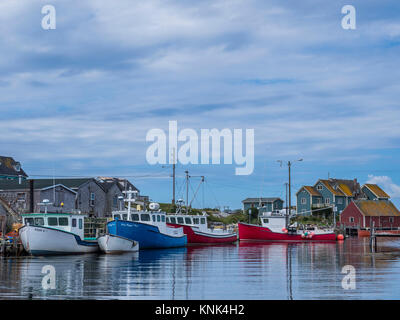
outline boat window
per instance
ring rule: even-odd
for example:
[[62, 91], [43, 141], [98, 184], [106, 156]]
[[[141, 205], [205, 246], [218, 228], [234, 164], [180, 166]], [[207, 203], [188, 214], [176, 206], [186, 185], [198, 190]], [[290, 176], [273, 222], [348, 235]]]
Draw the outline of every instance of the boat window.
[[176, 221], [176, 218], [175, 217], [171, 217], [170, 219], [172, 224], [173, 222], [175, 225]]
[[25, 218], [25, 225], [29, 224], [30, 225], [34, 225], [34, 219], [32, 218]]
[[141, 214], [141, 221], [150, 221], [150, 215], [148, 214]]
[[269, 219], [264, 218], [263, 221], [265, 223], [269, 223]]
[[61, 218], [60, 216], [59, 221], [59, 225], [62, 226], [67, 226], [69, 225], [68, 218], [64, 217]]
[[128, 215], [126, 214], [122, 214], [122, 220], [127, 220], [128, 218], [127, 219]]
[[139, 221], [139, 215], [137, 214], [131, 214], [131, 220], [134, 221]]
[[163, 214], [161, 217], [162, 222], [165, 222], [165, 216]]
[[160, 215], [157, 215], [157, 222], [160, 222]]
[[74, 217], [72, 220], [72, 227], [76, 228], [77, 225], [76, 220]]
[[115, 214], [114, 217], [114, 219], [121, 219], [121, 216], [119, 214]]
[[44, 218], [40, 217], [39, 218], [35, 218], [34, 220], [34, 224], [39, 226], [43, 226], [44, 224]]
[[79, 219], [79, 229], [82, 229], [83, 227], [83, 220], [81, 219]]
[[167, 223], [170, 223], [170, 219], [171, 218], [167, 217], [166, 218]]
[[206, 219], [205, 218], [201, 218], [201, 220], [200, 218], [201, 224], [206, 224]]
[[195, 224], [199, 224], [199, 218], [193, 218], [193, 223]]
[[186, 217], [185, 220], [186, 225], [187, 224], [191, 224], [191, 218]]
[[178, 223], [179, 223], [183, 224], [184, 222], [183, 217], [178, 217], [177, 219]]
[[154, 223], [156, 220], [156, 219], [155, 215], [152, 215], [152, 219]]
[[48, 220], [48, 225], [51, 226], [58, 226], [58, 219], [55, 217], [49, 217]]

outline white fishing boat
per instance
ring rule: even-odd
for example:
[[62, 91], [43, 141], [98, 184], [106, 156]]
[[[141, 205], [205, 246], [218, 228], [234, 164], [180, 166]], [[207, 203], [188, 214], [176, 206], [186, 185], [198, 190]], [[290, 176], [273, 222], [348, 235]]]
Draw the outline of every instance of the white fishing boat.
[[85, 215], [69, 213], [47, 213], [47, 208], [45, 213], [35, 213], [22, 215], [24, 225], [19, 231], [20, 238], [25, 250], [32, 255], [48, 255], [71, 254], [91, 253], [99, 251], [97, 240], [94, 238], [84, 239], [84, 221]]
[[136, 241], [130, 239], [115, 235], [110, 234], [106, 234], [97, 238], [100, 249], [102, 251], [105, 253], [115, 253], [134, 252], [139, 251], [139, 243]]

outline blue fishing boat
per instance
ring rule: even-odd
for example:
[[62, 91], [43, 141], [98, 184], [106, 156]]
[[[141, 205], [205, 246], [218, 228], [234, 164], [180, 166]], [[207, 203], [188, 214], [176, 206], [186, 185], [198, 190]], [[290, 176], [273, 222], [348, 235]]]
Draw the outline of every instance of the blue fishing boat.
[[157, 203], [150, 203], [150, 211], [145, 211], [131, 210], [131, 203], [136, 201], [131, 198], [131, 194], [128, 190], [129, 198], [125, 200], [128, 202], [128, 210], [112, 212], [113, 220], [107, 223], [108, 233], [139, 242], [140, 249], [159, 248], [165, 248], [182, 247], [187, 244], [187, 237], [184, 233], [182, 228], [175, 228], [167, 226], [166, 221], [166, 213], [161, 211]]

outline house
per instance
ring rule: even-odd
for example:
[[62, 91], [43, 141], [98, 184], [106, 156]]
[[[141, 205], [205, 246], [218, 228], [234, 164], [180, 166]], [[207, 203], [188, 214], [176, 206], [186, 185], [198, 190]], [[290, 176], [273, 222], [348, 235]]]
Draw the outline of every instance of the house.
[[45, 198], [50, 201], [51, 205], [48, 206], [48, 210], [53, 212], [70, 211], [77, 209], [77, 194], [79, 186], [91, 178], [70, 178], [60, 179], [32, 179], [20, 181], [22, 182], [20, 184], [18, 180], [0, 180], [0, 200], [5, 201], [8, 207], [20, 214], [32, 212], [39, 212], [45, 209], [37, 203], [42, 203]]
[[261, 208], [262, 211], [267, 212], [271, 212], [275, 210], [279, 210], [283, 209], [283, 205], [284, 201], [281, 199], [277, 197], [271, 197], [269, 198], [263, 197], [259, 198], [246, 198], [246, 199], [242, 201], [243, 205], [243, 209], [246, 213], [250, 208]]
[[368, 200], [389, 200], [390, 196], [383, 191], [378, 185], [374, 184], [364, 184], [361, 189], [363, 193]]
[[400, 228], [400, 212], [390, 200], [355, 200], [347, 206], [340, 216], [340, 223], [346, 230], [353, 229], [363, 229], [370, 228], [374, 224], [376, 228], [385, 229], [396, 228]]
[[327, 208], [331, 208], [339, 214], [354, 200], [359, 198], [362, 194], [360, 186], [356, 179], [352, 180], [338, 179], [320, 179], [312, 186], [302, 186], [296, 194], [297, 200], [297, 214], [310, 215], [313, 211], [320, 210]]
[[120, 210], [124, 208], [124, 203], [123, 199], [125, 198], [124, 191], [132, 190], [133, 191], [137, 191], [136, 199], [142, 203], [142, 209], [149, 201], [148, 197], [144, 196], [140, 196], [140, 191], [131, 183], [125, 179], [106, 177], [99, 177], [97, 178], [93, 178], [87, 181], [79, 187], [78, 194], [78, 207], [82, 212], [99, 217], [107, 217], [111, 216], [112, 211]]
[[27, 178], [28, 176], [24, 171], [21, 166], [20, 162], [15, 161], [12, 157], [0, 156], [0, 179], [10, 179], [23, 178]]

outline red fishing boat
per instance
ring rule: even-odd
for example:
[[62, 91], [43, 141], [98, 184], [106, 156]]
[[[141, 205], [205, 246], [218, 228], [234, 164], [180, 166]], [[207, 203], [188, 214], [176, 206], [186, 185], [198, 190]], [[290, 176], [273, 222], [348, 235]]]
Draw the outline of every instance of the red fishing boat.
[[297, 242], [310, 241], [328, 242], [337, 240], [337, 236], [332, 229], [320, 229], [316, 228], [300, 229], [294, 226], [290, 226], [286, 228], [286, 216], [281, 214], [265, 213], [260, 216], [261, 225], [257, 225], [244, 223], [238, 223], [239, 235], [239, 241], [293, 241]]
[[167, 215], [167, 226], [174, 227], [178, 228], [183, 227], [183, 231], [187, 236], [188, 244], [210, 244], [227, 243], [231, 243], [237, 241], [237, 236], [236, 232], [231, 231], [217, 228], [212, 229], [208, 228], [207, 221], [207, 217], [198, 215], [184, 215], [179, 214], [175, 215]]

